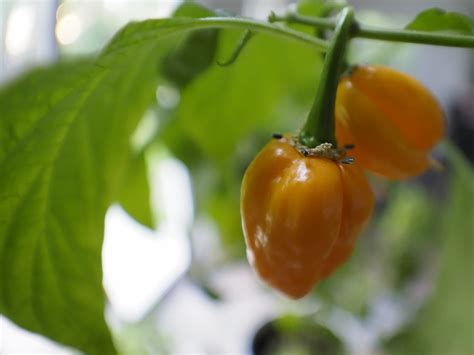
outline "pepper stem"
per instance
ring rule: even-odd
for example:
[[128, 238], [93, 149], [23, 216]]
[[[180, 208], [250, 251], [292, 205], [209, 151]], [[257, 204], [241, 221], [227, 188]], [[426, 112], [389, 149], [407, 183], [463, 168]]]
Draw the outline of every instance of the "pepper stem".
[[324, 65], [316, 95], [314, 102], [305, 124], [299, 136], [300, 142], [306, 146], [312, 148], [323, 143], [331, 143], [336, 148], [335, 125], [335, 120], [334, 113], [337, 87], [344, 64], [345, 51], [351, 35], [351, 31], [355, 23], [354, 16], [354, 10], [350, 7], [345, 7], [341, 12], [337, 22], [331, 42], [325, 57]]

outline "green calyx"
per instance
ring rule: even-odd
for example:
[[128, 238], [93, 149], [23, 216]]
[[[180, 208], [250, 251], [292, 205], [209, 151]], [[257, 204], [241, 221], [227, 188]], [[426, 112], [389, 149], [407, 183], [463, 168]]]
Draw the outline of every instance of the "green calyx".
[[351, 33], [356, 27], [353, 8], [349, 7], [345, 7], [340, 14], [325, 59], [324, 65], [316, 95], [314, 102], [305, 124], [300, 133], [299, 137], [300, 143], [310, 148], [312, 148], [323, 143], [330, 143], [334, 146], [337, 146], [335, 134], [335, 119], [334, 114], [337, 86], [345, 65], [344, 61], [346, 49], [351, 37]]

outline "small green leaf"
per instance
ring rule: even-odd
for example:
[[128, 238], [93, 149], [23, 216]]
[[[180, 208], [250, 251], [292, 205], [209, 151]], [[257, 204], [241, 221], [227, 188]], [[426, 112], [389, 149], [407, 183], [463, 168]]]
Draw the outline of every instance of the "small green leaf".
[[[215, 62], [214, 58], [216, 53], [218, 36], [219, 30], [213, 29], [205, 30], [195, 31], [188, 35], [178, 48], [169, 53], [162, 59], [161, 70], [163, 76], [176, 85], [181, 88], [185, 86], [206, 69]], [[190, 2], [185, 2], [176, 10], [173, 16], [178, 17], [199, 18], [217, 16], [212, 10], [198, 4]]]
[[417, 15], [413, 21], [408, 24], [405, 28], [410, 30], [427, 31], [431, 32], [434, 31], [445, 31], [458, 33], [468, 35], [474, 34], [474, 21], [467, 16], [463, 14], [455, 12], [450, 12], [437, 8], [432, 8], [423, 11]]
[[151, 209], [150, 198], [150, 188], [148, 178], [148, 171], [143, 151], [142, 152], [133, 156], [128, 166], [126, 176], [120, 191], [118, 201], [125, 211], [137, 221], [150, 228], [154, 228], [155, 225]]

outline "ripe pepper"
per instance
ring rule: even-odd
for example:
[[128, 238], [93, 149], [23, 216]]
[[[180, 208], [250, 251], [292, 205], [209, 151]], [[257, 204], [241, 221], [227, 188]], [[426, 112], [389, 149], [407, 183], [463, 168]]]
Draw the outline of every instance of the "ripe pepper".
[[444, 121], [442, 109], [431, 93], [420, 83], [410, 76], [387, 67], [374, 65], [356, 67], [348, 76], [343, 77], [338, 86], [336, 100], [335, 114], [336, 118], [336, 134], [339, 144], [354, 144], [355, 148], [351, 153], [359, 165], [366, 169], [391, 179], [403, 179], [419, 175], [429, 167], [431, 159], [429, 155], [432, 148], [444, 136]]
[[320, 156], [305, 156], [297, 148], [292, 137], [283, 136], [268, 143], [251, 163], [244, 175], [241, 191], [241, 217], [247, 248], [248, 260], [260, 277], [270, 285], [292, 298], [297, 299], [307, 294], [318, 280], [328, 276], [350, 256], [357, 236], [367, 223], [372, 213], [374, 202], [373, 194], [362, 170], [355, 164], [347, 164]]

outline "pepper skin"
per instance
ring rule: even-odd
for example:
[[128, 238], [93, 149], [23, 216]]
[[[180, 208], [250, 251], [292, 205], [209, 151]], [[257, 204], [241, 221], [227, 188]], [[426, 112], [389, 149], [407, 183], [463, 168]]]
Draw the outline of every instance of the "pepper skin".
[[275, 139], [266, 145], [249, 166], [244, 176], [241, 191], [241, 217], [247, 248], [247, 257], [257, 274], [267, 283], [291, 298], [297, 299], [306, 295], [317, 281], [328, 276], [350, 256], [357, 236], [366, 225], [372, 213], [374, 202], [373, 194], [362, 170], [355, 164], [346, 164], [320, 157], [304, 156], [292, 145], [290, 136], [285, 136], [280, 139]]
[[429, 167], [431, 159], [429, 155], [432, 148], [444, 136], [444, 121], [442, 109], [431, 93], [420, 83], [410, 76], [387, 67], [371, 65], [356, 67], [349, 76], [343, 77], [338, 86], [336, 101], [336, 134], [339, 145], [354, 144], [355, 147], [351, 154], [360, 166], [373, 172], [391, 179], [405, 179], [421, 174]]

